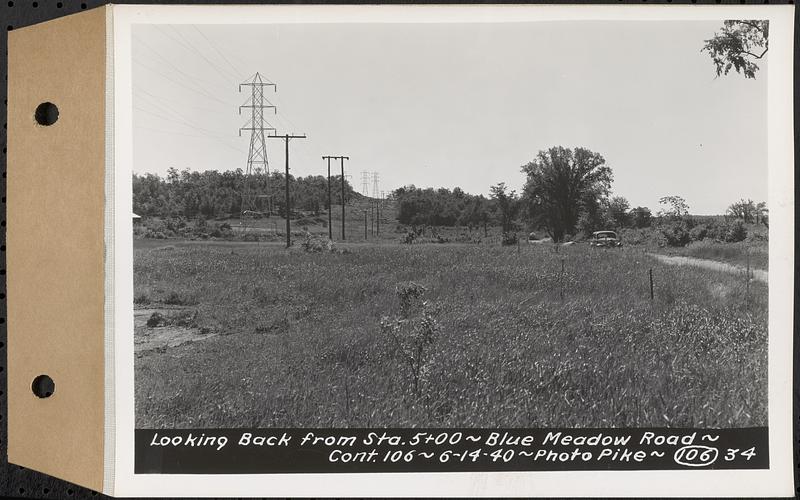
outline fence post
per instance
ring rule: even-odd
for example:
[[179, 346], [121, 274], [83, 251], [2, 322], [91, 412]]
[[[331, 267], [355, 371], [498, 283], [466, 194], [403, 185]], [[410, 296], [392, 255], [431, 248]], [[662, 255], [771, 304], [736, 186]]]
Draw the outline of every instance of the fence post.
[[750, 271], [750, 250], [749, 246], [746, 246], [746, 304], [749, 309], [749, 293]]
[[651, 267], [649, 270], [649, 277], [650, 293], [650, 297], [651, 301], [654, 300], [654, 295], [653, 274], [653, 270]]
[[560, 298], [563, 302], [564, 296], [564, 284], [565, 264], [565, 260], [562, 256], [561, 261], [561, 265], [560, 286]]

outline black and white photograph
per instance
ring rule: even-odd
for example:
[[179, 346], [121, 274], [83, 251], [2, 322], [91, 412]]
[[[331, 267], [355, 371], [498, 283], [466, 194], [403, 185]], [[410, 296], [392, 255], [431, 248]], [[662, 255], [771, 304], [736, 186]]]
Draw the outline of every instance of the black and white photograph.
[[[728, 469], [714, 484], [678, 475], [681, 494], [729, 494], [746, 481], [754, 485], [785, 473], [783, 438], [788, 420], [782, 394], [790, 344], [791, 193], [791, 120], [780, 113], [791, 69], [786, 20], [767, 9], [706, 9], [703, 16], [653, 15], [654, 10], [523, 7], [402, 7], [207, 9], [202, 17], [177, 8], [159, 16], [147, 9], [126, 13], [115, 42], [130, 69], [116, 75], [117, 112], [130, 109], [130, 122], [116, 131], [115, 152], [131, 184], [116, 184], [133, 253], [121, 261], [133, 278], [124, 301], [132, 316], [122, 364], [133, 361], [124, 390], [134, 400], [122, 424], [135, 426], [133, 475], [163, 485], [170, 474], [207, 474], [230, 478], [290, 473], [317, 474], [322, 490], [283, 478], [308, 494], [385, 494], [388, 483], [400, 494], [427, 494], [425, 472], [468, 472], [438, 494], [587, 494], [578, 481], [565, 490], [543, 470], [568, 472], [577, 480], [583, 471], [667, 472]], [[649, 485], [679, 484], [632, 476], [633, 483], [609, 481], [610, 492], [648, 494]], [[498, 482], [509, 472], [523, 472], [526, 486]], [[335, 482], [336, 473], [355, 473], [355, 484]]]
[[151, 428], [308, 427], [755, 427], [767, 425], [767, 295], [769, 204], [767, 193], [767, 71], [769, 64], [769, 22], [756, 18], [713, 22], [604, 21], [496, 24], [266, 25], [137, 25], [133, 29], [135, 395], [137, 426]]

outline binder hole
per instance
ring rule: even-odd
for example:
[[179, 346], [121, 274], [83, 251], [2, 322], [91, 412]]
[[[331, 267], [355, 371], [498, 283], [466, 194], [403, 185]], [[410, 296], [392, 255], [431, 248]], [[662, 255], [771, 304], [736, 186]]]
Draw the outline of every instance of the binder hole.
[[35, 114], [35, 119], [37, 123], [43, 126], [49, 126], [54, 124], [59, 119], [59, 111], [56, 105], [49, 102], [41, 103], [36, 109]]
[[55, 385], [53, 381], [49, 376], [45, 375], [38, 375], [33, 381], [32, 386], [32, 390], [35, 395], [40, 398], [47, 398], [53, 395], [55, 389]]

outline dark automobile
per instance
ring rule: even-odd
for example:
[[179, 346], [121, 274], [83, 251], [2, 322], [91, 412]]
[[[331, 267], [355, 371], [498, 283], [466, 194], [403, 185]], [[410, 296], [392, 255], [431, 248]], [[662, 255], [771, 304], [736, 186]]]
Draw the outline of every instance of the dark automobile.
[[597, 247], [622, 247], [622, 241], [614, 231], [597, 231], [592, 234], [592, 238], [590, 240], [590, 246]]

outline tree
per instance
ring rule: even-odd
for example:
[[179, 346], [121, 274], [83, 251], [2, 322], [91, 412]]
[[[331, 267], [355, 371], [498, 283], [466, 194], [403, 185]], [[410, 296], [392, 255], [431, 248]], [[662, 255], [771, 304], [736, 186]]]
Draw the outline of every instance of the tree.
[[746, 223], [751, 223], [755, 221], [756, 205], [752, 200], [741, 199], [728, 207], [726, 214], [736, 219], [740, 219]]
[[665, 206], [665, 208], [660, 209], [658, 213], [659, 217], [665, 217], [675, 219], [680, 219], [688, 215], [689, 211], [689, 207], [685, 200], [681, 196], [666, 196], [659, 199], [659, 204]]
[[522, 167], [522, 171], [527, 175], [523, 198], [532, 226], [544, 227], [554, 241], [562, 241], [567, 233], [574, 233], [581, 213], [598, 206], [601, 200], [607, 197], [613, 177], [611, 168], [606, 165], [603, 157], [599, 154], [580, 147], [572, 149], [557, 146], [539, 152], [535, 159]]
[[753, 223], [757, 224], [762, 223], [766, 224], [768, 210], [765, 202], [756, 203], [750, 199], [742, 199], [729, 206], [726, 212], [726, 215], [739, 219], [746, 223]]
[[605, 204], [606, 219], [617, 228], [627, 227], [629, 224], [630, 217], [628, 213], [629, 207], [629, 203], [627, 199], [621, 196], [615, 196], [606, 201]]
[[705, 41], [705, 46], [700, 50], [709, 52], [716, 69], [717, 76], [727, 75], [731, 69], [735, 69], [737, 73], [742, 73], [745, 77], [754, 79], [759, 67], [754, 61], [762, 59], [768, 53], [769, 21], [765, 20], [726, 20], [720, 32], [715, 33], [711, 39]]
[[766, 226], [768, 226], [768, 210], [766, 202], [759, 202], [756, 206], [756, 210], [755, 214], [756, 218], [755, 224], [763, 223]]
[[651, 225], [651, 221], [652, 215], [650, 209], [646, 207], [634, 207], [630, 212], [631, 222], [634, 228], [643, 228], [647, 227]]
[[519, 213], [519, 204], [517, 195], [515, 191], [507, 191], [506, 184], [502, 182], [498, 184], [490, 187], [490, 195], [495, 204], [498, 213], [497, 219], [501, 226], [504, 234], [515, 230], [515, 225], [514, 221]]

